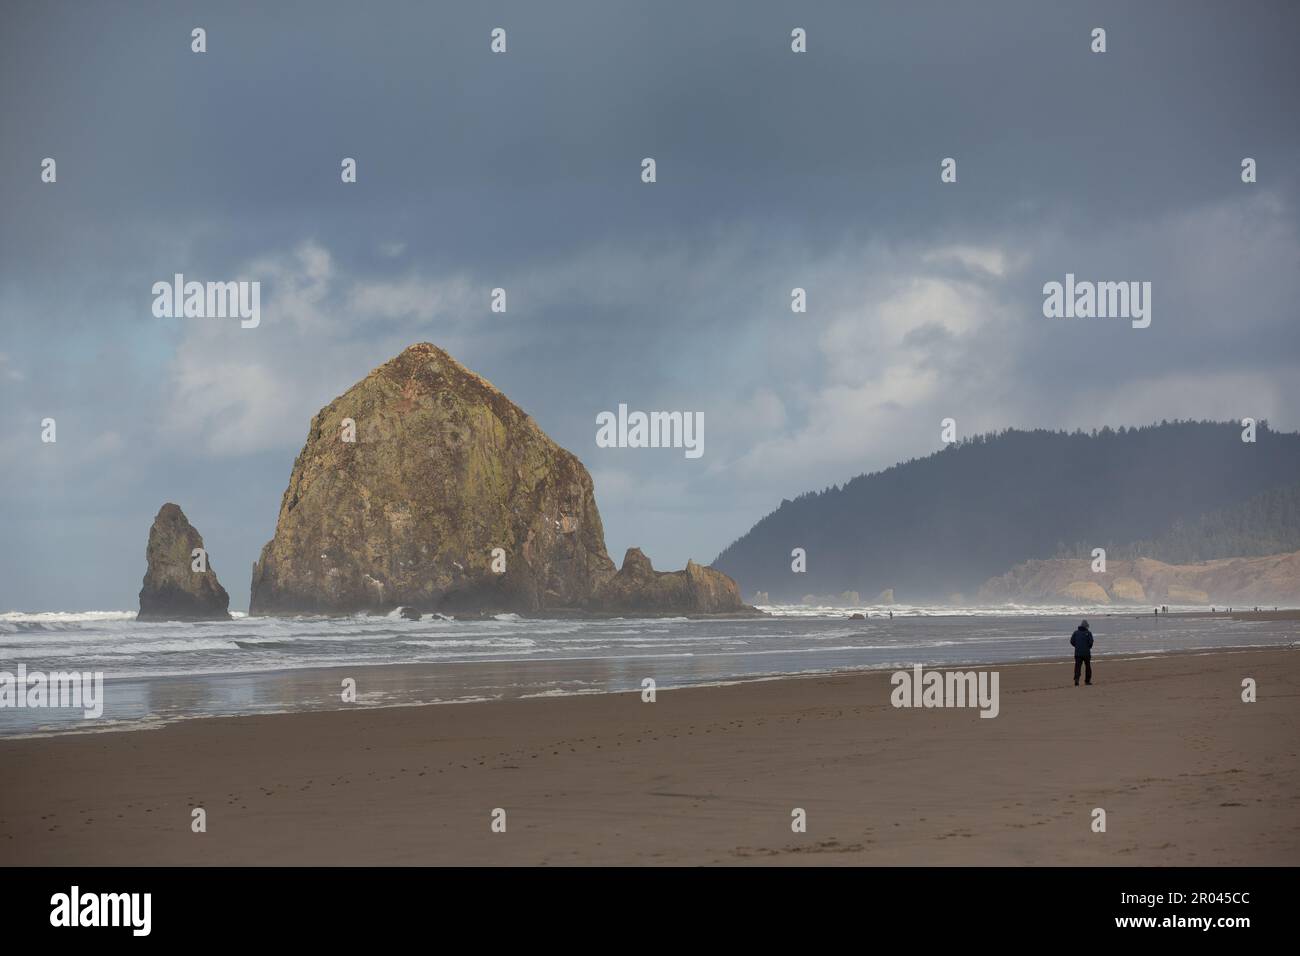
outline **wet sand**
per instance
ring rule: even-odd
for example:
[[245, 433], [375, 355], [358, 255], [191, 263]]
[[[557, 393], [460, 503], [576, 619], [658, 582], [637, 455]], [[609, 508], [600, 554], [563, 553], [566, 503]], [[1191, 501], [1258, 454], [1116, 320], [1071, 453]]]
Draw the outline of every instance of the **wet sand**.
[[[1268, 649], [1095, 659], [1096, 685], [1074, 688], [1068, 661], [995, 666], [1000, 675], [1000, 715], [981, 720], [976, 709], [895, 709], [887, 672], [844, 674], [659, 692], [654, 704], [629, 694], [191, 720], [156, 729], [0, 741], [0, 861], [9, 864], [895, 864], [1298, 865], [1300, 856], [1300, 651]], [[1240, 701], [1245, 676], [1258, 682], [1258, 703]], [[207, 812], [207, 833], [191, 832], [192, 808]], [[807, 833], [791, 832], [793, 809], [807, 811]], [[1107, 810], [1107, 832], [1092, 832], [1093, 808]], [[506, 833], [491, 831], [495, 808], [506, 810]]]

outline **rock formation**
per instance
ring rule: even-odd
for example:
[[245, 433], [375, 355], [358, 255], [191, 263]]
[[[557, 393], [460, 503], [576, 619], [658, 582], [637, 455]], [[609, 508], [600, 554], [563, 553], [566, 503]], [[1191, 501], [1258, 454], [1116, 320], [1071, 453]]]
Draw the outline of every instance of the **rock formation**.
[[859, 591], [850, 590], [842, 592], [838, 595], [829, 595], [806, 594], [802, 596], [800, 603], [807, 606], [824, 607], [853, 607], [862, 606], [863, 603]]
[[[680, 613], [716, 613], [731, 599], [734, 609], [745, 609], [729, 577], [692, 565], [682, 574], [689, 587], [668, 585], [628, 568], [619, 580], [608, 554], [589, 474], [578, 459], [548, 438], [533, 420], [491, 384], [430, 343], [413, 345], [359, 382], [316, 414], [284, 495], [274, 536], [253, 567], [250, 607], [251, 614], [386, 612], [400, 606], [416, 611], [450, 613], [598, 611], [603, 608], [650, 611], [669, 604]], [[648, 588], [640, 598], [627, 581], [634, 576]]]
[[619, 572], [599, 587], [589, 604], [590, 610], [606, 613], [627, 613], [672, 615], [740, 613], [754, 611], [742, 603], [737, 585], [731, 578], [715, 570], [689, 561], [684, 571], [666, 572], [655, 571], [648, 557], [638, 548], [629, 548]]
[[1140, 582], [1131, 577], [1116, 577], [1111, 584], [1109, 596], [1118, 602], [1142, 604], [1147, 604], [1147, 597], [1144, 588]]
[[1057, 590], [1061, 598], [1069, 602], [1081, 604], [1096, 604], [1105, 605], [1111, 603], [1111, 599], [1106, 590], [1098, 583], [1094, 581], [1073, 581]]
[[1056, 559], [1027, 561], [983, 585], [979, 595], [981, 602], [1123, 604], [1142, 606], [1149, 604], [1201, 605], [1224, 604], [1293, 604], [1300, 601], [1300, 552], [1266, 556], [1227, 558], [1177, 566], [1150, 559], [1108, 561], [1107, 572], [1093, 573], [1090, 559]]
[[[229, 596], [219, 582], [210, 558], [204, 549], [198, 557], [194, 550], [204, 548], [203, 539], [176, 504], [165, 503], [151, 525], [146, 553], [147, 568], [139, 598], [138, 620], [229, 620]], [[194, 570], [197, 561], [202, 569]]]

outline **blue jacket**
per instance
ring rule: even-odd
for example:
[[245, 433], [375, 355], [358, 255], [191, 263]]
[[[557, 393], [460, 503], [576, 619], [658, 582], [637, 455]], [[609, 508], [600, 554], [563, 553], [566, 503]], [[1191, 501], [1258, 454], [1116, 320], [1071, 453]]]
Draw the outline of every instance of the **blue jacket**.
[[1080, 627], [1074, 631], [1070, 639], [1070, 643], [1075, 649], [1075, 656], [1081, 658], [1086, 658], [1090, 657], [1094, 639], [1090, 630]]

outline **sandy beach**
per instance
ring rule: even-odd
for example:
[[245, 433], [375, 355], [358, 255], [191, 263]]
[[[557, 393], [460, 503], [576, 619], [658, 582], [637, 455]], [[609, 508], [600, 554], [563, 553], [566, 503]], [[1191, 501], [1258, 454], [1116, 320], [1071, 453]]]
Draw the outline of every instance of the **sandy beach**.
[[[0, 741], [0, 857], [6, 864], [550, 864], [691, 864], [1296, 865], [1300, 858], [1300, 654], [1290, 650], [1244, 650], [1147, 658], [1096, 658], [1096, 685], [1074, 688], [1068, 661], [1000, 666], [1000, 716], [981, 720], [976, 709], [898, 709], [891, 706], [888, 672], [809, 677], [661, 692], [652, 704], [631, 693], [417, 707], [190, 720], [157, 729]], [[193, 807], [207, 812], [207, 833], [190, 832]], [[1258, 703], [1240, 700], [1244, 677], [1257, 681]], [[792, 809], [807, 811], [807, 833], [791, 832]], [[1092, 832], [1092, 810], [1107, 812], [1107, 833]], [[506, 833], [490, 829], [495, 808], [506, 810]]]

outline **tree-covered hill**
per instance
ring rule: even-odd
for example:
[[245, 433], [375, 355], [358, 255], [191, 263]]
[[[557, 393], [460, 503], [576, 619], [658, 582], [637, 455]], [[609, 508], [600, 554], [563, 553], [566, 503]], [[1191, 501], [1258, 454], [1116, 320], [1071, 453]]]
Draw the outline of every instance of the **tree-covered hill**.
[[[1300, 434], [1276, 432], [1260, 421], [1254, 443], [1243, 442], [1239, 423], [1176, 421], [1141, 427], [1072, 432], [1006, 430], [959, 441], [933, 454], [784, 502], [718, 556], [713, 565], [737, 580], [746, 596], [766, 590], [774, 601], [797, 601], [802, 594], [858, 590], [865, 597], [892, 587], [899, 602], [944, 598], [955, 592], [974, 592], [984, 581], [1025, 560], [1088, 553], [1096, 546], [1115, 550], [1115, 556], [1142, 555], [1173, 561], [1268, 553], [1297, 548], [1296, 484], [1300, 477]], [[807, 550], [807, 572], [791, 571], [793, 548]]]

